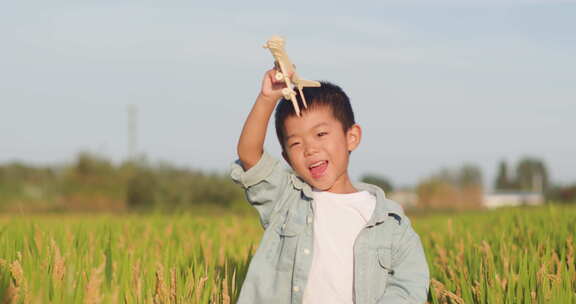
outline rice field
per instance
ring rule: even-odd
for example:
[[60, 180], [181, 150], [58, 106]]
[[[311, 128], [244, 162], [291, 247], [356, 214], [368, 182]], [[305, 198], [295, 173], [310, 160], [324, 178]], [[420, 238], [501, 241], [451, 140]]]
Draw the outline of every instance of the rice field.
[[[0, 303], [234, 303], [243, 280], [251, 254], [257, 245], [262, 232], [256, 216], [224, 215], [205, 216], [183, 215], [0, 215]], [[431, 270], [430, 303], [576, 303], [576, 281], [574, 232], [576, 228], [576, 207], [547, 206], [535, 208], [521, 208], [448, 215], [414, 216], [412, 221], [423, 242]]]

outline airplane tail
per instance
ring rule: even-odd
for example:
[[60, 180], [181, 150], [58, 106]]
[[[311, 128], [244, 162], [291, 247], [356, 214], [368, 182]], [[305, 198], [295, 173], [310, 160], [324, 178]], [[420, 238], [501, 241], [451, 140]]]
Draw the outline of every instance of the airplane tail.
[[315, 81], [300, 79], [298, 79], [297, 87], [298, 86], [302, 88], [305, 87], [320, 87], [321, 85], [319, 82]]

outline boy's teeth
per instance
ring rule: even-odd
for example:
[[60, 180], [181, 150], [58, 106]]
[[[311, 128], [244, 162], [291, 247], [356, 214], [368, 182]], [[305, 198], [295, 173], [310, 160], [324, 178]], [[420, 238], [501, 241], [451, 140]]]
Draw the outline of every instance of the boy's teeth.
[[324, 161], [320, 161], [316, 163], [315, 163], [310, 166], [310, 168], [313, 168], [319, 166], [324, 163]]

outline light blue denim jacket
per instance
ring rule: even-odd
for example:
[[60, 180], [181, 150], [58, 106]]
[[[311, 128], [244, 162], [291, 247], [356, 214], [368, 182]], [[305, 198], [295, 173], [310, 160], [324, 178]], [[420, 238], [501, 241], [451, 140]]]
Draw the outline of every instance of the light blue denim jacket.
[[[242, 304], [294, 304], [301, 303], [312, 260], [313, 240], [313, 223], [312, 190], [310, 186], [265, 152], [258, 163], [247, 171], [243, 170], [238, 160], [232, 165], [231, 178], [245, 189], [247, 199], [258, 211], [261, 223], [265, 229], [260, 245], [252, 259], [237, 303]], [[366, 190], [376, 197], [376, 205], [372, 217], [358, 235], [354, 245], [354, 304], [426, 303], [429, 283], [429, 271], [419, 236], [415, 232], [400, 206], [396, 202], [386, 199], [383, 190], [373, 185], [359, 183], [353, 185], [359, 190]]]

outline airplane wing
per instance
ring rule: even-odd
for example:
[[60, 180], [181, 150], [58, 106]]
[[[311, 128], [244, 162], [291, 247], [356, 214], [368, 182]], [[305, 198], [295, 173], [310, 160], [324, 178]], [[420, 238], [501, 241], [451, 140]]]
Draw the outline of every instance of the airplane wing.
[[320, 87], [321, 85], [320, 83], [316, 81], [312, 81], [299, 78], [297, 74], [295, 72], [292, 76], [292, 79], [296, 87], [297, 87], [303, 102], [304, 105], [307, 109], [307, 102], [304, 95], [303, 90], [304, 87]]

